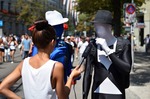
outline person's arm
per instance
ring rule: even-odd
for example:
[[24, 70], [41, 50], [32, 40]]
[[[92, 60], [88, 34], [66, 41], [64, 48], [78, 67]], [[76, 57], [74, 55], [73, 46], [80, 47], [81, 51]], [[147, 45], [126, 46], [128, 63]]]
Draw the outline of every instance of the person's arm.
[[123, 45], [125, 46], [123, 50], [122, 56], [118, 57], [118, 55], [117, 57], [113, 50], [110, 49], [107, 44], [105, 39], [99, 38], [98, 37], [96, 43], [101, 45], [102, 48], [106, 53], [109, 57], [116, 68], [117, 69], [119, 69], [117, 70], [121, 72], [119, 73], [125, 74], [123, 75], [128, 74], [129, 74], [129, 73], [131, 69], [132, 59], [131, 56], [132, 58], [131, 53], [131, 46], [132, 45], [128, 44]]
[[18, 43], [15, 39], [14, 44], [15, 42], [15, 47], [19, 46], [18, 45]]
[[66, 86], [64, 83], [64, 68], [62, 64], [62, 63], [57, 62], [55, 65], [53, 73], [53, 77], [51, 78], [53, 78], [52, 83], [54, 80], [55, 84], [55, 87], [58, 98], [59, 99], [67, 99], [69, 95], [72, 84], [71, 84], [73, 79], [79, 75], [80, 75], [81, 72], [80, 71], [77, 66], [71, 73], [67, 81]]
[[110, 54], [109, 56], [111, 60], [115, 65], [113, 66], [116, 66], [119, 71], [123, 74], [129, 74], [129, 73], [131, 69], [132, 60], [131, 51], [131, 45], [130, 44], [126, 45], [126, 46], [123, 53], [122, 54], [121, 58], [117, 57], [115, 54], [115, 53]]
[[22, 47], [21, 49], [23, 52], [24, 48], [24, 40], [20, 43], [22, 43]]
[[92, 63], [94, 58], [92, 56], [92, 59], [89, 55], [86, 60], [87, 61], [84, 72], [83, 78], [83, 82], [82, 85], [83, 83], [82, 88], [83, 94], [82, 95], [82, 99], [87, 99], [88, 97], [89, 92], [90, 90], [92, 79], [92, 74], [93, 64]]
[[12, 99], [21, 99], [21, 97], [20, 97], [14, 93], [14, 92], [9, 89], [12, 85], [16, 83], [21, 77], [21, 70], [23, 62], [21, 62], [15, 69], [12, 73], [11, 73], [4, 79], [0, 85], [0, 94], [2, 94], [6, 96], [7, 98]]
[[81, 45], [82, 45], [80, 41], [77, 45], [77, 55], [78, 55]]
[[29, 54], [31, 54], [33, 49], [32, 49], [34, 45], [32, 41], [30, 41], [30, 45]]

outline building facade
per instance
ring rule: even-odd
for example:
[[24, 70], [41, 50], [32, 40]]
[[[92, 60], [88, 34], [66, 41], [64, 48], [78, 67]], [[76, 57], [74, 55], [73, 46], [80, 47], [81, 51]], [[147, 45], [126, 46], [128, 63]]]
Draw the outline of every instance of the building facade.
[[25, 28], [24, 24], [16, 20], [18, 19], [16, 19], [17, 13], [18, 13], [16, 7], [15, 9], [15, 5], [16, 1], [14, 0], [0, 0], [0, 20], [2, 23], [1, 27], [2, 31], [1, 31], [2, 33], [0, 34], [5, 35], [14, 34], [18, 34], [25, 30]]
[[149, 7], [150, 3], [150, 0], [146, 0], [146, 4], [143, 4], [141, 8], [142, 13], [143, 11], [144, 17], [144, 21], [145, 25], [144, 32], [145, 33], [144, 37], [148, 34], [150, 34], [150, 5]]
[[[147, 2], [140, 7], [140, 11], [141, 12], [137, 13], [137, 22], [134, 29], [134, 34], [137, 40], [136, 43], [137, 41], [137, 45], [142, 47], [146, 45], [144, 43], [144, 39], [148, 33], [149, 35], [150, 33], [150, 5], [149, 7], [150, 3], [150, 0], [145, 0], [145, 2]], [[139, 24], [137, 27], [138, 22]]]
[[[17, 0], [0, 0], [0, 36], [13, 34], [19, 36], [20, 36], [25, 33], [28, 33], [29, 32], [26, 25], [25, 25], [23, 21], [19, 21], [17, 20], [17, 16], [19, 13], [19, 9], [17, 9], [15, 5], [16, 5]], [[65, 12], [63, 11], [65, 11], [65, 7], [62, 6], [64, 6], [63, 4], [63, 0], [47, 0], [47, 4], [49, 7], [50, 5], [52, 9], [48, 9], [51, 10], [55, 10], [53, 9], [57, 10]], [[44, 0], [42, 1], [45, 2]], [[26, 1], [28, 0], [24, 0]]]

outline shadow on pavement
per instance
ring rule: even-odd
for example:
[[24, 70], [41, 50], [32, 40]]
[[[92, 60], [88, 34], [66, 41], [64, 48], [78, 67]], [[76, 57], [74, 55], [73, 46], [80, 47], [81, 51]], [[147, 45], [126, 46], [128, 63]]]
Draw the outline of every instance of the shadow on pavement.
[[146, 54], [143, 52], [135, 52], [135, 55], [134, 60], [135, 58], [134, 62], [135, 64], [133, 70], [134, 68], [134, 72], [131, 73], [130, 78], [130, 82], [132, 86], [143, 86], [147, 83], [150, 83], [150, 54]]
[[22, 61], [16, 61], [15, 59], [15, 63], [20, 63]]
[[0, 69], [5, 69], [7, 67], [0, 67]]

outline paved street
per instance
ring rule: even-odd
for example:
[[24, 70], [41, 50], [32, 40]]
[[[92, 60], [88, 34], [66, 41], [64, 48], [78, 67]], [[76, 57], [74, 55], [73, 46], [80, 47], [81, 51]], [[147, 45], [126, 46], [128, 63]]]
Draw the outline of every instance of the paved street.
[[[132, 70], [130, 80], [130, 86], [126, 91], [126, 99], [149, 99], [150, 95], [149, 93], [150, 91], [150, 60], [150, 54], [146, 54], [142, 51], [144, 50], [137, 50], [139, 51], [135, 52], [134, 70]], [[15, 55], [15, 63], [12, 64], [9, 62], [4, 63], [0, 65], [0, 80], [1, 80], [11, 72], [17, 65], [21, 60], [20, 54], [18, 49]], [[82, 99], [82, 78], [79, 80], [78, 80], [76, 85], [72, 87], [72, 89], [69, 97], [71, 98], [69, 99]], [[23, 97], [23, 94], [22, 87], [21, 87], [15, 92], [19, 95]], [[18, 81], [14, 88], [15, 89], [21, 82], [22, 81]], [[77, 65], [78, 61], [77, 60], [74, 62], [74, 66]], [[0, 99], [6, 99], [1, 97], [3, 96], [0, 96]], [[90, 99], [90, 92], [89, 94], [89, 99]]]
[[[134, 73], [132, 70], [131, 75], [131, 85], [129, 89], [128, 90], [138, 96], [139, 97], [135, 99], [150, 99], [150, 93], [149, 95], [150, 89], [150, 54], [146, 54], [143, 52], [136, 52], [135, 55], [136, 55], [135, 58], [134, 69]], [[130, 97], [129, 99], [131, 99]]]
[[[19, 49], [17, 49], [15, 55], [15, 60], [13, 64], [9, 62], [7, 62], [0, 64], [0, 81], [3, 80], [4, 76], [5, 77], [14, 70], [16, 66], [20, 63], [22, 59], [21, 58]], [[12, 88], [12, 90], [16, 90], [16, 91], [18, 95], [19, 94], [21, 96], [23, 96], [23, 93], [21, 87], [19, 87], [21, 88], [17, 90], [15, 89], [21, 84], [21, 80], [19, 80]], [[4, 96], [3, 98], [1, 94], [0, 96], [0, 99], [5, 99]]]

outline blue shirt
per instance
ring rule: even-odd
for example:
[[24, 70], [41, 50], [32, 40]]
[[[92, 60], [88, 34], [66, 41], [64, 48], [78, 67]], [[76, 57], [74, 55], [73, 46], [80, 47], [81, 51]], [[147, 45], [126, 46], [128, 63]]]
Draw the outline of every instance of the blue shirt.
[[24, 50], [25, 51], [29, 51], [30, 50], [31, 40], [29, 39], [24, 39], [22, 42], [22, 43], [24, 47], [23, 51]]

